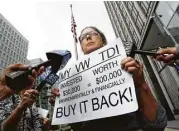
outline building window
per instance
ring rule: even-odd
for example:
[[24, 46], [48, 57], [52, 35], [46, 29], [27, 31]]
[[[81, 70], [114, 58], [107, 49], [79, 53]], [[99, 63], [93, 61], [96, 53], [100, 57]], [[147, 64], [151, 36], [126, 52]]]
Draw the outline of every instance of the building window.
[[136, 21], [138, 15], [138, 11], [135, 10], [137, 9], [133, 9], [131, 13], [133, 20]]
[[11, 46], [12, 44], [12, 48], [14, 51], [14, 46], [15, 46], [13, 42], [13, 45], [10, 41]]
[[10, 42], [9, 47], [12, 48], [12, 42]]
[[4, 52], [7, 53], [7, 47], [5, 45], [4, 50]]
[[9, 32], [11, 32], [11, 28], [9, 28]]
[[143, 23], [143, 22], [140, 17], [139, 15], [136, 22], [136, 25], [138, 29], [140, 34], [142, 33]]
[[10, 34], [8, 32], [8, 40], [10, 38]]
[[15, 37], [13, 40], [13, 43], [15, 43]]
[[8, 53], [7, 51], [8, 55], [10, 53], [10, 49], [8, 47]]
[[135, 43], [138, 43], [138, 38], [135, 32], [133, 32], [133, 35], [132, 35], [135, 41]]
[[5, 29], [6, 24], [7, 23], [3, 22], [3, 26]]
[[6, 42], [7, 47], [8, 46], [9, 40], [7, 38]]
[[11, 49], [10, 53], [11, 57], [13, 55], [13, 51]]
[[3, 59], [5, 59], [5, 53], [3, 53]]
[[0, 34], [0, 41], [2, 38], [2, 34]]
[[127, 7], [129, 11], [130, 13], [133, 7], [133, 3], [131, 2], [126, 2]]
[[3, 49], [3, 45], [0, 41], [0, 49]]
[[7, 24], [6, 29], [7, 31], [9, 27], [9, 26]]
[[5, 37], [3, 37], [2, 42], [5, 42]]
[[12, 63], [12, 58], [9, 58], [9, 63], [13, 64]]
[[5, 37], [7, 35], [7, 31], [5, 31], [4, 34]]
[[164, 26], [166, 27], [169, 23], [174, 13], [174, 12], [171, 8], [167, 3], [166, 1], [160, 1], [156, 10], [157, 15], [162, 15], [162, 17], [160, 17], [160, 19]]
[[0, 59], [1, 57], [2, 51], [0, 49]]
[[0, 19], [0, 26], [2, 23], [2, 19]]
[[12, 41], [13, 40], [13, 36], [11, 36], [10, 40]]
[[16, 46], [18, 46], [18, 41], [16, 41]]
[[1, 31], [2, 35], [4, 31], [4, 28], [2, 28]]
[[171, 20], [167, 27], [168, 30], [173, 37], [176, 41], [178, 44], [179, 42], [179, 16], [178, 11], [179, 13], [179, 6], [178, 8]]
[[14, 51], [17, 52], [17, 48], [15, 44], [14, 49]]

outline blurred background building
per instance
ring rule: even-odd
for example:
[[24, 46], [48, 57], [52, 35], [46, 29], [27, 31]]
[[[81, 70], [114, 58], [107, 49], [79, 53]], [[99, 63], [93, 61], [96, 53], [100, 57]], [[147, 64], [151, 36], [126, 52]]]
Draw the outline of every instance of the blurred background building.
[[[163, 1], [119, 1], [105, 1], [104, 4], [112, 24], [116, 37], [120, 37], [123, 42], [127, 52], [130, 52], [132, 45], [138, 49], [147, 50], [155, 50], [159, 47], [175, 46], [179, 41], [179, 6], [178, 8], [179, 2], [177, 1], [169, 1], [171, 2]], [[149, 84], [152, 90], [152, 92], [157, 99], [165, 108], [167, 112], [168, 118], [169, 120], [174, 119], [179, 119], [179, 76], [177, 71], [172, 67], [167, 66], [162, 62], [158, 62], [153, 59], [150, 56], [138, 55], [137, 54], [134, 56], [144, 64], [144, 73], [146, 80]]]
[[0, 12], [0, 75], [3, 69], [10, 64], [18, 63], [22, 63], [26, 64], [27, 60], [28, 44], [29, 43], [27, 39], [9, 22]]

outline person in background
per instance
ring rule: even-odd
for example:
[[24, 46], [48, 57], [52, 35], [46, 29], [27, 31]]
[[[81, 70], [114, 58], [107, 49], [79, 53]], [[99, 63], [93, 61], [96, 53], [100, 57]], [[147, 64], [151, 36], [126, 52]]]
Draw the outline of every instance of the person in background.
[[[156, 55], [154, 58], [159, 61], [163, 61], [163, 62], [168, 64], [169, 65], [173, 65], [174, 62], [177, 61], [177, 63], [179, 63], [178, 61], [179, 57], [179, 45], [175, 46], [177, 47], [171, 47], [160, 49], [157, 53], [160, 55]], [[179, 64], [176, 64], [178, 65], [179, 65]]]
[[39, 93], [36, 89], [31, 89], [36, 78], [36, 77], [44, 71], [44, 67], [41, 67], [38, 71], [34, 70], [32, 71], [32, 75], [28, 76], [29, 83], [27, 85], [23, 90], [17, 91], [17, 89], [14, 90], [10, 88], [6, 85], [5, 75], [11, 72], [16, 71], [24, 71], [28, 69], [30, 67], [22, 64], [13, 64], [15, 65], [11, 65], [5, 69], [1, 77], [0, 78], [0, 129], [3, 131], [36, 131], [47, 130], [45, 124], [43, 127], [42, 120], [38, 113], [37, 108], [32, 106], [35, 100], [35, 98], [38, 94]]
[[[143, 65], [139, 62], [131, 57], [127, 57], [121, 61], [121, 67], [126, 71], [133, 74], [133, 77], [136, 90], [136, 94], [138, 98], [139, 108], [139, 110], [135, 112], [123, 115], [113, 117], [105, 118], [78, 123], [71, 124], [71, 128], [72, 127], [74, 131], [131, 131], [139, 129], [141, 129], [144, 131], [164, 131], [165, 127], [167, 123], [166, 112], [164, 108], [158, 103], [152, 94], [150, 89], [144, 78], [143, 73]], [[79, 39], [83, 53], [87, 55], [98, 49], [99, 49], [107, 44], [107, 41], [104, 35], [100, 30], [95, 27], [90, 26], [85, 28], [81, 31], [81, 34], [79, 38]], [[52, 91], [52, 95], [50, 101], [53, 105], [54, 104], [55, 98], [56, 96], [60, 96], [58, 88], [53, 88]]]

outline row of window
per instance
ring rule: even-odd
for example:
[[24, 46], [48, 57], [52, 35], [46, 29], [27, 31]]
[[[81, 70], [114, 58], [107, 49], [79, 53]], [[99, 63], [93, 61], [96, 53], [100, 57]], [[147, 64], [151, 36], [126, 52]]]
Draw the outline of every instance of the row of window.
[[[112, 2], [112, 4], [115, 10], [116, 14], [118, 18], [117, 18], [119, 22], [120, 26], [122, 30], [123, 35], [121, 35], [121, 38], [123, 41], [127, 41], [129, 39], [128, 35], [129, 36], [127, 32], [127, 30], [121, 18], [120, 19], [120, 14], [118, 10], [118, 8], [114, 2]], [[119, 33], [121, 34], [121, 32]]]
[[151, 8], [151, 4], [154, 2], [150, 1], [137, 1], [137, 2], [139, 5], [144, 14], [147, 18], [149, 17]]
[[19, 63], [24, 63], [25, 64], [26, 63], [25, 60], [21, 60], [21, 61], [13, 59], [13, 58], [8, 57], [8, 59], [4, 60], [0, 57], [0, 61], [1, 67], [0, 68], [6, 68], [8, 65], [17, 63], [21, 62]]
[[[136, 44], [138, 42], [138, 38], [136, 33], [132, 25], [131, 21], [130, 21], [126, 12], [124, 9], [123, 4], [122, 6], [121, 2], [117, 2], [117, 6], [118, 6], [120, 11], [123, 18], [119, 18], [119, 19], [123, 19], [126, 24], [127, 24], [128, 30], [128, 31], [132, 33], [130, 34], [135, 42]], [[126, 36], [127, 37], [127, 41], [131, 41], [129, 38], [129, 37], [126, 30], [123, 31], [123, 32]]]
[[[119, 19], [115, 16], [111, 6], [110, 2], [108, 2], [109, 4], [108, 3], [109, 7], [111, 13], [112, 11], [112, 18], [113, 16], [112, 20], [115, 21], [112, 23], [115, 23], [115, 27], [116, 25], [118, 30], [120, 29], [118, 22], [119, 24], [118, 20]], [[121, 37], [120, 37], [122, 41], [124, 39], [126, 39]], [[118, 32], [119, 34], [120, 35], [120, 33]]]
[[[10, 64], [19, 63], [20, 62], [20, 63], [25, 63], [25, 59], [14, 59], [14, 58], [12, 58], [12, 57], [5, 55], [4, 57], [0, 57], [1, 60], [7, 63], [6, 65], [9, 64], [10, 65]], [[5, 65], [3, 66], [3, 69]], [[2, 63], [1, 63], [2, 66]], [[5, 58], [4, 58], [5, 57]]]
[[[25, 60], [22, 58], [16, 55], [16, 56], [12, 58], [12, 57], [9, 56], [4, 53], [2, 53], [0, 58], [5, 61], [9, 63], [14, 63], [12, 62], [18, 61], [24, 63], [25, 63]], [[1, 54], [1, 50], [0, 52]]]
[[2, 34], [5, 38], [7, 38], [13, 42], [15, 43], [15, 41], [20, 41], [18, 42], [22, 43], [23, 46], [27, 46], [27, 44], [20, 36], [19, 38], [21, 39], [19, 39], [13, 35], [9, 33], [6, 33], [8, 32], [3, 30], [5, 29], [0, 27], [0, 31], [1, 35], [2, 38]]
[[118, 30], [117, 30], [114, 22], [113, 19], [110, 9], [107, 5], [106, 1], [105, 3], [106, 7], [109, 14], [110, 19], [112, 23], [113, 28], [117, 38], [118, 37], [120, 36]]
[[19, 49], [24, 51], [27, 52], [27, 47], [25, 47], [20, 43], [17, 41], [10, 42], [9, 40], [4, 37], [2, 37], [1, 33], [0, 36], [0, 41], [6, 45], [7, 46], [13, 49], [14, 50], [15, 50]]
[[21, 42], [26, 44], [24, 40], [22, 39], [24, 38], [19, 37], [21, 36], [17, 34], [19, 33], [15, 33], [17, 32], [12, 29], [11, 28], [9, 25], [2, 21], [4, 20], [0, 19], [0, 31], [2, 34], [6, 36], [7, 34], [9, 38], [11, 34], [12, 36], [13, 37]]
[[26, 52], [24, 52], [18, 49], [16, 50], [12, 50], [12, 49], [8, 47], [3, 44], [0, 43], [0, 49], [4, 51], [5, 53], [13, 56], [14, 55], [15, 56], [17, 54], [21, 56], [22, 58], [26, 58]]
[[118, 37], [120, 37], [122, 41], [131, 41], [128, 34], [127, 29], [125, 27], [119, 12], [117, 6], [116, 7], [115, 2], [108, 2], [109, 4], [109, 12], [112, 12], [112, 14], [111, 14], [113, 18], [111, 18], [112, 22], [116, 28], [115, 29], [116, 33], [117, 31]]
[[[120, 28], [115, 16], [114, 15], [113, 10], [112, 12], [112, 8], [109, 2], [105, 2], [106, 7], [109, 14], [109, 16], [111, 20], [113, 26], [116, 36], [121, 38], [121, 40], [126, 39], [121, 37], [121, 32], [119, 30]], [[114, 18], [115, 18], [115, 19], [114, 20]]]
[[[145, 25], [145, 24], [141, 17], [140, 16], [139, 12], [134, 5], [134, 3], [132, 2], [127, 1], [129, 2], [124, 2], [124, 3], [126, 6], [128, 11], [131, 16], [131, 17], [134, 22], [134, 23], [136, 26], [138, 30], [139, 34], [142, 34], [143, 29]], [[122, 3], [121, 6], [123, 6]]]
[[[118, 29], [118, 34], [119, 33], [122, 40], [125, 41], [131, 41], [129, 35], [130, 35], [131, 35], [133, 39], [136, 42], [134, 43], [138, 43], [139, 39], [133, 26], [128, 16], [126, 11], [125, 11], [124, 7], [120, 1], [116, 2], [107, 2], [109, 6], [109, 8], [112, 13], [113, 17], [112, 21], [114, 21], [115, 25]], [[140, 16], [139, 17], [139, 12], [137, 10], [134, 6], [133, 2], [125, 2], [127, 9], [129, 5], [129, 11], [132, 19], [133, 19], [136, 26], [139, 32], [142, 33], [143, 26], [145, 25]], [[125, 28], [124, 23], [125, 22], [127, 25], [128, 29]], [[119, 11], [120, 9], [120, 12], [122, 16], [122, 17], [120, 16]], [[113, 15], [116, 14], [118, 18], [115, 18], [117, 17]], [[128, 34], [127, 29], [130, 33], [130, 34]], [[116, 7], [118, 6], [119, 8]], [[119, 26], [120, 23], [120, 28]], [[121, 31], [119, 31], [120, 30], [121, 28]], [[135, 17], [135, 21], [134, 19]], [[124, 19], [124, 22], [123, 21]]]

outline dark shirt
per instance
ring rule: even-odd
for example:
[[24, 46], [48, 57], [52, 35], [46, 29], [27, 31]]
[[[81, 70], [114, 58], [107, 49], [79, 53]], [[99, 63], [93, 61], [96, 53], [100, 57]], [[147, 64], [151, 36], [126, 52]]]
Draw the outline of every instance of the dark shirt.
[[[27, 109], [23, 114], [23, 117], [22, 117], [18, 126], [18, 131], [42, 131], [42, 119], [41, 121], [40, 116], [38, 112], [37, 108], [34, 107], [31, 109], [32, 111], [28, 108]], [[3, 128], [2, 123], [10, 116], [13, 111], [17, 106], [20, 102], [21, 101], [20, 96], [15, 94], [14, 96], [10, 96], [10, 97], [0, 102], [0, 131], [3, 131]], [[33, 115], [33, 119], [32, 117]]]
[[[141, 129], [144, 131], [164, 131], [165, 128], [167, 124], [167, 120], [166, 113], [165, 109], [159, 104], [158, 103], [158, 107], [156, 119], [153, 123], [149, 121], [143, 116], [142, 112], [138, 111], [131, 113], [123, 115], [111, 117], [94, 120], [83, 122], [82, 122], [71, 124], [69, 125], [72, 127], [73, 131], [134, 131], [140, 129]], [[138, 92], [136, 89], [136, 94], [138, 97]]]

